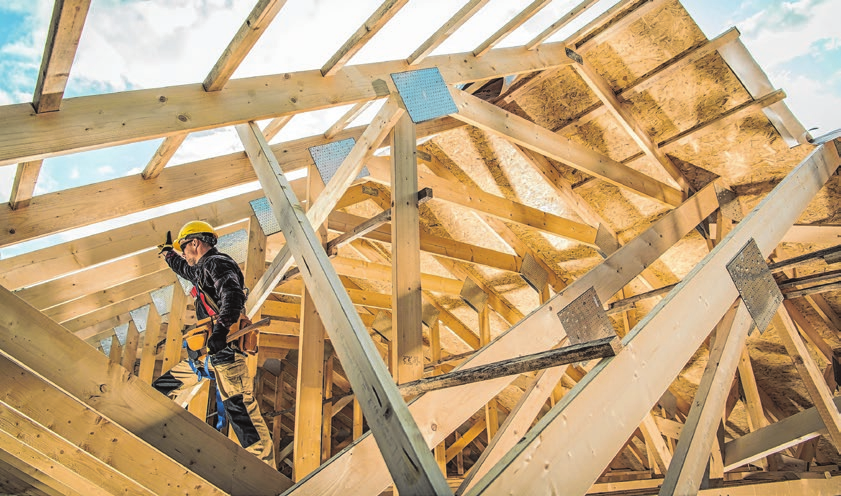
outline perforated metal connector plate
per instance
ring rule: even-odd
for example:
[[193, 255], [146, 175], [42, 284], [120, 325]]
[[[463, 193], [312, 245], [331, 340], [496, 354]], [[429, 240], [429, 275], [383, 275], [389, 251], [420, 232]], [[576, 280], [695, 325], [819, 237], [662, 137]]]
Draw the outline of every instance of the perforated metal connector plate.
[[437, 67], [391, 74], [392, 79], [400, 95], [412, 121], [416, 124], [458, 112], [458, 109]]
[[134, 322], [137, 329], [139, 333], [145, 332], [147, 325], [150, 307], [151, 306], [147, 304], [137, 309], [129, 311], [131, 317]]
[[281, 231], [279, 224], [272, 211], [268, 200], [266, 197], [262, 197], [249, 202], [261, 228], [266, 236], [270, 236]]
[[159, 315], [163, 316], [168, 314], [170, 311], [172, 300], [174, 285], [168, 286], [151, 292], [151, 297], [154, 304]]
[[753, 237], [727, 265], [727, 269], [749, 312], [761, 333], [765, 331], [783, 299], [783, 296], [766, 262]]
[[607, 337], [611, 337], [616, 335], [615, 331], [594, 288], [592, 287], [559, 311], [557, 315], [569, 338], [570, 344], [579, 344]]
[[[352, 137], [344, 140], [336, 141], [322, 145], [310, 147], [309, 151], [318, 170], [324, 184], [328, 184], [352, 149], [355, 144], [355, 140]], [[367, 172], [366, 168], [363, 172]]]
[[536, 292], [540, 293], [547, 283], [548, 279], [548, 273], [544, 269], [530, 253], [526, 253], [523, 259], [520, 271], [521, 276]]
[[716, 196], [723, 216], [737, 222], [743, 220], [744, 215], [736, 193], [729, 189], [723, 187], [716, 183], [715, 186]]
[[460, 293], [460, 296], [464, 302], [468, 304], [471, 308], [477, 312], [479, 312], [484, 308], [487, 303], [488, 295], [474, 280], [468, 277], [465, 280]]

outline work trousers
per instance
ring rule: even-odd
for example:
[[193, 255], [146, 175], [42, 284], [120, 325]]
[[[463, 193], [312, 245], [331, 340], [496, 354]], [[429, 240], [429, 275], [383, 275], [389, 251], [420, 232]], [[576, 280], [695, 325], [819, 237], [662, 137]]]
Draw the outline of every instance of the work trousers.
[[[228, 348], [211, 357], [210, 366], [216, 380], [216, 385], [224, 404], [226, 416], [241, 446], [274, 468], [276, 467], [272, 442], [268, 428], [261, 414], [253, 393], [252, 382], [249, 376], [244, 357]], [[153, 382], [153, 387], [174, 399], [183, 391], [197, 384], [199, 379], [187, 359], [177, 364], [168, 372]]]

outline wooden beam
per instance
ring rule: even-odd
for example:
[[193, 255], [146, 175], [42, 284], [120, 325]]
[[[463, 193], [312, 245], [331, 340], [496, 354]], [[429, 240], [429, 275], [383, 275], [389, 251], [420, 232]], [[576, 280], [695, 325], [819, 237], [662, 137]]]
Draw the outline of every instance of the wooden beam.
[[[30, 104], [0, 106], [0, 165], [14, 164], [58, 155], [220, 127], [249, 121], [266, 119], [380, 98], [385, 95], [370, 84], [379, 78], [389, 84], [390, 74], [417, 68], [438, 67], [446, 84], [458, 84], [489, 77], [522, 73], [569, 64], [561, 44], [548, 44], [537, 53], [518, 47], [493, 50], [479, 61], [470, 53], [427, 57], [419, 66], [410, 66], [403, 60], [351, 66], [341, 70], [332, 78], [323, 78], [317, 70], [233, 80], [228, 83], [224, 93], [206, 93], [200, 83], [65, 99], [62, 112], [44, 118], [32, 115]], [[301, 98], [300, 88], [307, 88], [306, 95], [318, 95], [312, 98]], [[82, 134], [78, 129], [89, 129]]]
[[378, 31], [408, 3], [408, 0], [385, 0], [369, 18], [365, 22], [361, 27], [357, 29], [343, 45], [328, 61], [321, 69], [322, 76], [335, 76], [340, 69], [369, 41], [375, 36]]
[[407, 113], [403, 113], [392, 130], [390, 143], [391, 153], [390, 181], [392, 185], [392, 306], [392, 336], [390, 354], [393, 376], [397, 385], [423, 378], [423, 348], [421, 276], [419, 248], [419, 216], [417, 196], [418, 184], [418, 173], [416, 153], [416, 136], [415, 125]]
[[531, 40], [524, 45], [528, 50], [534, 50], [550, 37], [559, 31], [595, 4], [599, 0], [583, 0], [560, 18], [560, 19], [549, 26]]
[[474, 440], [483, 430], [484, 432], [486, 426], [484, 417], [474, 423], [468, 431], [447, 448], [445, 458], [447, 463], [450, 461]]
[[295, 415], [293, 480], [298, 482], [321, 465], [322, 394], [324, 377], [325, 329], [317, 312], [310, 293], [305, 290], [301, 305], [301, 332], [298, 345], [298, 368], [295, 395]]
[[473, 55], [477, 57], [483, 56], [505, 38], [549, 4], [552, 0], [534, 0], [513, 18], [477, 47], [473, 51]]
[[685, 494], [693, 494], [700, 488], [704, 477], [704, 471], [710, 460], [710, 453], [720, 422], [726, 398], [736, 370], [753, 321], [744, 303], [739, 298], [716, 327], [715, 339], [711, 344], [709, 359], [694, 399], [690, 413], [682, 429], [675, 452], [660, 491], [660, 495]]
[[272, 119], [262, 130], [264, 136], [267, 141], [271, 141], [291, 120], [295, 115], [286, 115], [288, 116], [283, 116]]
[[369, 101], [361, 102], [355, 104], [324, 133], [324, 137], [329, 140], [332, 139], [342, 131], [354, 120], [369, 108], [374, 103], [373, 99]]
[[410, 55], [407, 59], [408, 65], [417, 65], [454, 33], [477, 12], [488, 3], [489, 0], [470, 0]]
[[16, 173], [13, 182], [9, 202], [10, 209], [14, 210], [28, 206], [32, 197], [43, 162], [43, 160], [38, 160], [31, 162], [24, 162], [17, 165]]
[[156, 351], [161, 329], [161, 317], [154, 303], [150, 303], [141, 353], [140, 363], [137, 375], [139, 379], [147, 384], [151, 384], [154, 372], [156, 359]]
[[141, 307], [149, 303], [151, 299], [149, 294], [142, 294], [133, 298], [119, 302], [62, 323], [62, 326], [67, 330], [74, 333], [77, 337], [83, 340], [89, 339], [93, 337], [92, 333], [86, 332], [90, 329], [96, 331], [92, 326], [109, 320], [116, 317], [115, 322], [105, 323], [112, 328], [129, 320], [118, 317], [125, 315], [130, 311]]
[[583, 79], [585, 83], [601, 102], [619, 125], [639, 147], [648, 158], [660, 164], [683, 192], [687, 195], [691, 188], [688, 181], [673, 161], [656, 145], [651, 137], [625, 103], [621, 102], [606, 79], [595, 71], [588, 61], [575, 54], [578, 60], [570, 54], [570, 58], [577, 62], [572, 65], [577, 74]]
[[235, 71], [271, 23], [286, 2], [286, 0], [258, 0], [254, 7], [210, 72], [204, 80], [203, 85], [205, 91], [211, 92], [223, 89]]
[[56, 0], [50, 25], [32, 103], [36, 113], [59, 111], [66, 86], [90, 5], [90, 0]]
[[157, 178], [185, 140], [189, 133], [184, 132], [166, 137], [154, 154], [152, 158], [141, 173], [141, 177], [146, 180]]
[[[683, 205], [665, 215], [646, 231], [613, 254], [604, 262], [590, 271], [479, 352], [460, 366], [465, 368], [549, 349], [558, 344], [564, 337], [557, 320], [557, 311], [594, 286], [602, 299], [606, 300], [633, 279], [637, 273], [656, 259], [717, 208], [714, 187], [708, 187], [693, 196]], [[512, 379], [498, 379], [480, 384], [427, 393], [415, 399], [410, 407], [430, 447], [435, 446], [508, 385]], [[373, 438], [364, 436], [356, 444], [324, 465], [305, 484], [289, 495], [327, 491], [340, 479], [347, 491], [359, 493], [374, 493], [387, 487], [390, 481], [382, 461], [378, 461], [378, 449]]]
[[124, 349], [121, 361], [121, 365], [133, 374], [135, 370], [135, 363], [137, 359], [137, 355], [139, 340], [139, 333], [133, 320], [129, 322]]
[[[11, 357], [41, 375], [114, 423], [131, 432], [226, 493], [247, 494], [276, 494], [279, 489], [290, 485], [290, 481], [255, 457], [219, 437], [210, 426], [195, 419], [192, 415], [152, 388], [138, 380], [121, 367], [114, 367], [105, 356], [69, 333], [62, 327], [4, 289], [0, 287], [0, 308], [5, 317], [0, 323], [0, 348]], [[223, 473], [218, 470], [219, 464], [230, 467]], [[52, 350], [48, 355], [41, 352], [46, 348]]]
[[272, 210], [280, 225], [294, 258], [309, 269], [302, 271], [305, 285], [318, 295], [315, 305], [348, 376], [358, 395], [371, 430], [381, 441], [382, 455], [400, 492], [448, 493], [449, 489], [419, 433], [417, 426], [389, 376], [366, 330], [329, 261], [288, 182], [255, 123], [237, 126], [237, 130], [272, 206]]
[[[367, 262], [361, 260], [342, 257], [334, 257], [331, 260], [336, 271], [339, 275], [391, 283], [391, 267], [386, 265]], [[424, 289], [429, 291], [440, 292], [452, 295], [459, 295], [462, 284], [462, 280], [447, 278], [425, 273], [421, 273], [421, 284]]]
[[827, 385], [822, 373], [818, 368], [796, 328], [794, 323], [785, 308], [780, 307], [773, 321], [778, 336], [784, 345], [804, 383], [806, 389], [825, 424], [832, 442], [837, 450], [841, 450], [841, 415], [833, 405], [832, 400], [833, 394]]
[[[476, 486], [475, 490], [505, 491], [505, 487], [512, 483], [511, 472], [505, 469], [527, 450], [533, 460], [541, 460], [539, 469], [533, 462], [519, 465], [517, 491], [529, 491], [522, 481], [546, 484], [563, 479], [566, 491], [583, 494], [598, 477], [644, 416], [659, 399], [710, 331], [709, 320], [721, 318], [737, 296], [736, 286], [719, 284], [729, 276], [725, 266], [751, 237], [765, 254], [776, 246], [783, 234], [818, 191], [841, 162], [833, 146], [823, 146], [813, 152], [772, 191], [754, 211], [735, 227], [729, 236], [698, 265], [699, 269], [692, 272], [682, 281], [680, 289], [672, 292], [624, 339], [625, 351], [597, 366], [539, 424]], [[589, 420], [573, 429], [561, 428], [560, 418], [580, 418]], [[621, 394], [625, 399], [621, 414], [604, 402]], [[562, 459], [548, 453], [559, 448], [563, 450], [563, 464], [550, 464], [548, 471], [541, 461]], [[658, 361], [656, 368], [639, 362], [655, 355], [672, 357], [667, 361]], [[663, 334], [680, 327], [682, 340], [665, 339]], [[634, 384], [639, 384], [632, 395], [626, 394]], [[553, 442], [533, 443], [539, 437]], [[532, 470], [540, 470], [540, 476], [534, 476]], [[630, 243], [613, 255], [622, 253]]]
[[117, 364], [121, 363], [122, 352], [122, 348], [116, 335], [112, 335], [110, 340], [111, 344], [109, 352], [109, 359], [112, 363]]
[[163, 362], [161, 368], [161, 374], [165, 373], [181, 361], [183, 340], [182, 337], [187, 301], [187, 297], [178, 279], [175, 277], [170, 311], [168, 315], [168, 320], [165, 337], [165, 342]]
[[[729, 471], [801, 443], [829, 433], [816, 407], [812, 407], [755, 431], [725, 443], [724, 448], [724, 458], [725, 470]], [[836, 397], [832, 400], [836, 410], [841, 409], [841, 397]]]
[[680, 191], [625, 166], [599, 153], [586, 148], [518, 116], [509, 113], [500, 108], [457, 90], [450, 91], [459, 109], [452, 117], [503, 137], [517, 144], [572, 167], [621, 187], [672, 206], [680, 205], [683, 196]]
[[[552, 235], [594, 246], [597, 232], [594, 228], [529, 206], [478, 190], [472, 189], [462, 184], [418, 172], [418, 183], [421, 187], [433, 189], [434, 199], [455, 204], [510, 222], [533, 228]], [[385, 159], [378, 157], [373, 157], [366, 162], [374, 180], [390, 184]]]

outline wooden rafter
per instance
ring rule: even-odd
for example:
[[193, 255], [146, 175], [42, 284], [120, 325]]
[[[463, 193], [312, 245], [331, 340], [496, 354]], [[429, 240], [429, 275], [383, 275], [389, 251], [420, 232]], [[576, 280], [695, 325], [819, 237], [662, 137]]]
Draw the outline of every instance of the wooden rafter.
[[552, 0], [533, 0], [530, 4], [482, 43], [477, 48], [473, 50], [473, 55], [477, 57], [483, 56], [486, 54], [507, 36], [513, 32], [549, 4]]
[[351, 36], [343, 45], [324, 65], [321, 69], [322, 76], [335, 76], [340, 69], [369, 41], [375, 36], [378, 31], [408, 3], [408, 0], [385, 0], [365, 22]]
[[37, 113], [58, 111], [61, 105], [66, 86], [90, 5], [90, 0], [56, 0], [50, 25], [32, 104]]
[[33, 195], [43, 162], [43, 160], [37, 160], [32, 162], [26, 162], [18, 164], [12, 186], [9, 202], [10, 209], [14, 210], [28, 206]]
[[258, 0], [254, 7], [210, 72], [203, 82], [204, 90], [210, 92], [222, 90], [237, 68], [259, 39], [284, 5], [287, 0]]
[[458, 11], [407, 58], [408, 65], [417, 65], [430, 54], [483, 7], [487, 4], [489, 0], [470, 0]]
[[189, 133], [179, 133], [174, 135], [166, 137], [160, 145], [149, 162], [141, 173], [141, 176], [145, 179], [152, 179], [157, 178], [185, 140]]
[[558, 21], [554, 22], [531, 40], [524, 45], [530, 51], [535, 49], [550, 37], [559, 31], [595, 4], [599, 0], [583, 0], [560, 18]]

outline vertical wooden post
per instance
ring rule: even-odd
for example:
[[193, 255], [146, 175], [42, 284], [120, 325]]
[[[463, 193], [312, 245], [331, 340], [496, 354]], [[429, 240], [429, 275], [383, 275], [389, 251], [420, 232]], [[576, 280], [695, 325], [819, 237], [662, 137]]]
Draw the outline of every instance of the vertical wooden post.
[[393, 374], [398, 384], [423, 378], [422, 304], [421, 300], [419, 223], [417, 197], [418, 188], [416, 146], [416, 129], [408, 114], [404, 113], [398, 120], [391, 133], [392, 221], [392, 249], [393, 343], [391, 354]]
[[363, 420], [364, 419], [362, 411], [361, 406], [358, 399], [354, 397], [353, 406], [353, 439], [355, 440], [363, 435]]
[[111, 340], [111, 346], [109, 356], [110, 362], [117, 364], [121, 364], [122, 348], [116, 335], [112, 335]]
[[[321, 453], [321, 462], [325, 461], [329, 459], [331, 455], [332, 441], [332, 422], [333, 412], [332, 403], [324, 402], [322, 408], [322, 430]], [[331, 400], [333, 391], [333, 374], [334, 358], [331, 350], [330, 355], [324, 359], [324, 391], [323, 396], [325, 400]]]
[[171, 308], [169, 314], [169, 321], [167, 327], [163, 362], [161, 372], [162, 375], [180, 362], [182, 349], [182, 331], [187, 301], [186, 295], [179, 281], [175, 277], [174, 282]]
[[150, 307], [147, 319], [142, 348], [140, 366], [138, 372], [138, 376], [140, 380], [148, 384], [152, 383], [156, 359], [156, 348], [161, 329], [161, 318], [154, 303], [150, 303]]
[[134, 374], [139, 340], [139, 334], [133, 320], [130, 320], [127, 332], [125, 345], [121, 362], [122, 366], [127, 369], [130, 373]]
[[[437, 364], [441, 359], [440, 326], [440, 322], [436, 319], [430, 329], [430, 336], [431, 358], [433, 363]], [[446, 444], [444, 440], [434, 447], [434, 456], [445, 477], [447, 476], [446, 465]], [[435, 365], [433, 375], [439, 375], [441, 372], [441, 366]]]
[[[321, 465], [322, 407], [324, 371], [325, 330], [314, 304], [311, 292], [305, 287], [303, 292], [301, 314], [296, 395], [296, 412], [295, 416], [293, 480], [297, 482]], [[307, 210], [323, 187], [319, 173], [314, 167], [310, 167], [308, 173], [308, 189], [305, 207]]]
[[[495, 397], [487, 403], [485, 407], [485, 411], [487, 435], [489, 442], [493, 439], [499, 427], [497, 401]], [[480, 345], [484, 346], [491, 342], [490, 329], [490, 324], [489, 319], [490, 315], [489, 304], [483, 306], [478, 315], [479, 323]]]
[[[275, 396], [274, 400], [275, 410], [281, 411], [289, 407], [286, 400], [285, 389], [285, 381], [284, 377], [288, 363], [281, 361], [281, 365], [280, 370], [275, 379]], [[283, 414], [273, 417], [272, 428], [272, 437], [275, 453], [280, 453], [280, 443], [282, 436], [282, 424]], [[278, 455], [276, 460], [277, 468], [280, 468], [283, 462]]]
[[[244, 282], [246, 287], [250, 289], [255, 287], [256, 284], [265, 271], [266, 259], [266, 237], [257, 219], [256, 215], [251, 215], [249, 222], [248, 235], [248, 244], [244, 275]], [[257, 355], [251, 355], [246, 360], [250, 376], [254, 377], [257, 371], [258, 361]], [[260, 320], [261, 314], [259, 310], [250, 318], [254, 321]]]

